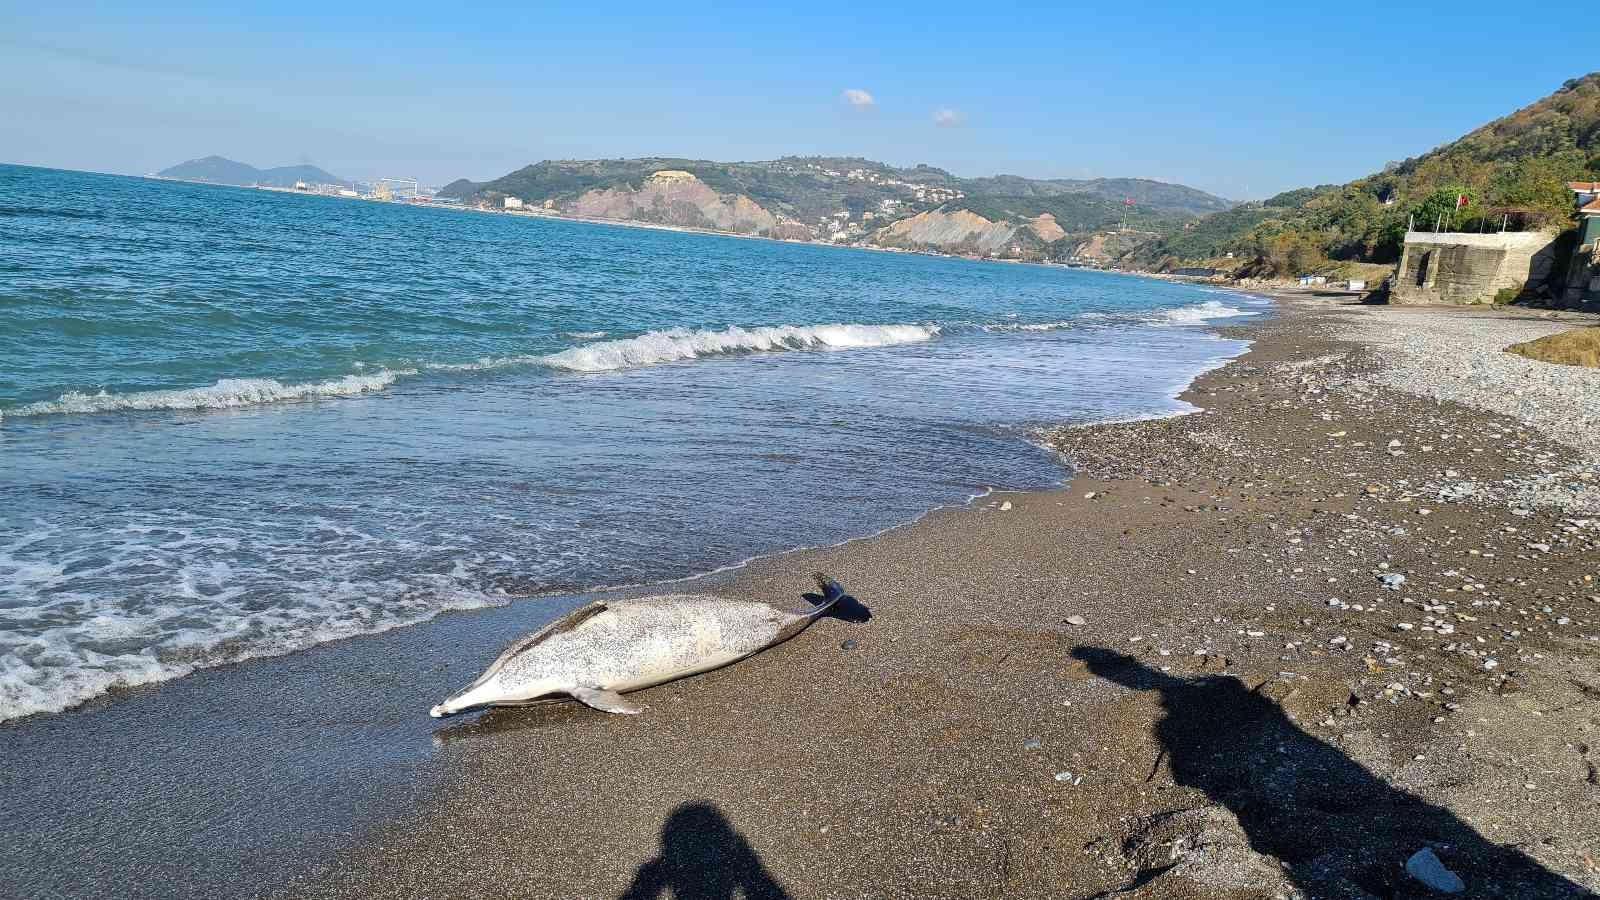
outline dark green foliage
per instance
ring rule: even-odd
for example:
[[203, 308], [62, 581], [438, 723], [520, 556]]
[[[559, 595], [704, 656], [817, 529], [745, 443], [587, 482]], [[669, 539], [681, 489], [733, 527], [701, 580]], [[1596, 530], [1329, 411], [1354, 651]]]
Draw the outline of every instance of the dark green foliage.
[[1241, 237], [1271, 219], [1278, 211], [1265, 208], [1259, 204], [1247, 204], [1228, 211], [1207, 216], [1186, 225], [1179, 231], [1166, 238], [1161, 253], [1183, 259], [1203, 259], [1222, 255], [1228, 252], [1242, 249]]
[[1337, 185], [1320, 185], [1322, 186], [1295, 189], [1281, 193], [1263, 201], [1262, 206], [1279, 208], [1286, 207], [1298, 207], [1321, 195], [1338, 189]]
[[1148, 210], [1078, 193], [1049, 195], [1013, 196], [971, 196], [946, 204], [946, 210], [967, 210], [992, 221], [1015, 221], [1034, 218], [1046, 214], [1053, 216], [1059, 226], [1068, 233], [1079, 234], [1119, 226], [1125, 222], [1131, 228], [1154, 230], [1164, 227], [1177, 227], [1173, 217]]
[[[1422, 156], [1386, 166], [1383, 172], [1340, 186], [1322, 186], [1285, 192], [1258, 205], [1252, 204], [1201, 219], [1144, 252], [1144, 260], [1153, 261], [1166, 253], [1183, 259], [1202, 259], [1228, 252], [1259, 257], [1273, 267], [1289, 265], [1288, 251], [1302, 258], [1308, 246], [1327, 259], [1385, 263], [1397, 260], [1409, 216], [1414, 216], [1417, 227], [1428, 230], [1438, 222], [1461, 231], [1492, 230], [1505, 223], [1512, 227], [1538, 227], [1570, 220], [1573, 197], [1565, 182], [1600, 178], [1600, 72], [1568, 81], [1557, 93]], [[1464, 193], [1471, 202], [1465, 209], [1455, 209], [1456, 197]]]

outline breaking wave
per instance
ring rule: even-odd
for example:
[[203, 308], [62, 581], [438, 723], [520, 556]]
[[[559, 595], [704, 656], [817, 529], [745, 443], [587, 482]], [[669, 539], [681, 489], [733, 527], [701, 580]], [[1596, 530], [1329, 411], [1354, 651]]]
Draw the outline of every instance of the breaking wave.
[[[628, 338], [594, 341], [549, 354], [525, 354], [482, 358], [474, 362], [426, 364], [423, 369], [445, 372], [473, 372], [525, 366], [541, 366], [555, 370], [585, 373], [632, 369], [715, 356], [787, 351], [863, 349], [929, 341], [941, 335], [941, 326], [932, 324], [865, 325], [840, 323], [809, 326], [791, 325], [747, 327], [733, 326], [719, 330], [665, 329]], [[0, 411], [0, 419], [51, 415], [160, 410], [222, 410], [290, 401], [348, 397], [386, 389], [401, 377], [418, 374], [416, 369], [380, 369], [316, 382], [288, 383], [272, 378], [226, 378], [204, 387], [127, 392], [68, 392], [55, 399], [30, 403]], [[1210, 300], [1201, 303], [1140, 316], [1135, 321], [1160, 325], [1193, 325], [1224, 318], [1258, 315], [1257, 311]], [[1115, 315], [1083, 313], [1073, 321], [1034, 323], [989, 323], [979, 326], [984, 332], [1045, 332], [1072, 328], [1086, 320], [1121, 318]], [[602, 331], [566, 333], [570, 339], [586, 340], [607, 335]]]
[[0, 418], [25, 417], [59, 414], [78, 414], [133, 410], [220, 410], [287, 401], [344, 397], [380, 390], [394, 383], [399, 376], [413, 374], [415, 370], [383, 371], [370, 374], [352, 375], [320, 382], [289, 384], [271, 378], [234, 378], [222, 379], [207, 387], [116, 393], [102, 391], [95, 393], [69, 392], [52, 401], [40, 401], [0, 411]]
[[[533, 365], [574, 372], [597, 372], [648, 366], [709, 356], [788, 350], [872, 348], [930, 340], [941, 331], [936, 325], [881, 325], [831, 324], [812, 326], [731, 327], [721, 330], [692, 330], [680, 328], [648, 332], [637, 337], [584, 344], [549, 355], [526, 354], [482, 359], [474, 362], [427, 364], [424, 369], [446, 372], [472, 372]], [[346, 397], [386, 389], [400, 377], [418, 374], [416, 369], [383, 370], [316, 382], [289, 385], [272, 378], [227, 378], [205, 387], [128, 392], [68, 392], [54, 400], [35, 402], [0, 411], [0, 419], [50, 415], [159, 410], [220, 410], [288, 401]], [[607, 334], [603, 332], [574, 332], [569, 336], [579, 339]]]
[[1217, 319], [1258, 315], [1255, 310], [1245, 310], [1214, 300], [1208, 300], [1201, 303], [1169, 310], [1164, 310], [1151, 317], [1149, 321], [1156, 324], [1179, 325], [1198, 324]]
[[[1030, 323], [1012, 323], [990, 324], [980, 326], [984, 332], [1046, 332], [1073, 328], [1079, 323], [1064, 321], [1062, 322]], [[1080, 320], [1089, 320], [1097, 315], [1091, 313], [1080, 315]]]
[[927, 341], [939, 334], [939, 327], [931, 325], [874, 325], [833, 324], [814, 326], [731, 327], [720, 331], [676, 329], [649, 332], [638, 337], [594, 343], [538, 358], [538, 362], [552, 368], [581, 372], [599, 372], [643, 367], [709, 356], [774, 351], [814, 349], [859, 349]]

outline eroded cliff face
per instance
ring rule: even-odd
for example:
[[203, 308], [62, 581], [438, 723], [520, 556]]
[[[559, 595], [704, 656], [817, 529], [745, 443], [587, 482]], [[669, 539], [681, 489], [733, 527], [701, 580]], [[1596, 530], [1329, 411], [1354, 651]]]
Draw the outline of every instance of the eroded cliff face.
[[688, 173], [674, 173], [669, 175], [661, 174], [648, 178], [636, 189], [625, 187], [589, 191], [567, 205], [563, 212], [582, 217], [656, 223], [759, 235], [778, 236], [779, 219], [745, 195], [722, 195]]
[[876, 233], [874, 240], [879, 245], [912, 249], [932, 248], [948, 252], [962, 252], [993, 255], [1006, 246], [1016, 232], [1016, 226], [994, 222], [968, 210], [946, 211], [932, 210], [897, 221]]
[[1106, 231], [1096, 233], [1078, 244], [1073, 250], [1074, 257], [1104, 265], [1114, 265], [1124, 262], [1125, 258], [1158, 237], [1155, 233], [1127, 231]]
[[879, 231], [873, 239], [878, 245], [911, 249], [931, 249], [945, 252], [1003, 256], [1010, 255], [1014, 246], [1022, 256], [1033, 256], [1039, 245], [1062, 239], [1066, 233], [1049, 213], [1032, 219], [996, 222], [968, 210], [933, 210], [897, 221]]
[[1047, 244], [1061, 239], [1066, 236], [1065, 230], [1060, 227], [1053, 215], [1044, 213], [1028, 221], [1028, 227], [1041, 240]]

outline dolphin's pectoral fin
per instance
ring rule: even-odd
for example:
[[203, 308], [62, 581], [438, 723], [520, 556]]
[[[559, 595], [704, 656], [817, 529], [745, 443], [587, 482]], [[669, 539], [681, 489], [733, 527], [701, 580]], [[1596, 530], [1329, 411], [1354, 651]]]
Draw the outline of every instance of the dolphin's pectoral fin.
[[635, 715], [642, 713], [641, 709], [631, 704], [616, 692], [597, 688], [579, 688], [571, 691], [573, 697], [586, 705], [595, 709], [611, 713]]

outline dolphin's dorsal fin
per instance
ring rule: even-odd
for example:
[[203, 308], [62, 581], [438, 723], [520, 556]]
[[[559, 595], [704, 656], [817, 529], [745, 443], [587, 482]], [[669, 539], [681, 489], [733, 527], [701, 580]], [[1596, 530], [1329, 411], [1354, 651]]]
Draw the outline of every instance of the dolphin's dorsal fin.
[[517, 640], [508, 645], [479, 678], [466, 688], [463, 692], [478, 687], [500, 671], [503, 666], [513, 657], [533, 647], [555, 635], [573, 630], [592, 617], [606, 610], [608, 606], [605, 600], [597, 600], [553, 621], [538, 631]]
[[641, 709], [631, 704], [615, 691], [598, 688], [577, 688], [570, 691], [573, 697], [588, 706], [608, 713], [632, 715], [642, 713]]

